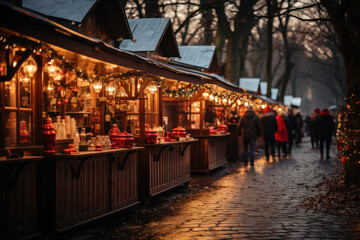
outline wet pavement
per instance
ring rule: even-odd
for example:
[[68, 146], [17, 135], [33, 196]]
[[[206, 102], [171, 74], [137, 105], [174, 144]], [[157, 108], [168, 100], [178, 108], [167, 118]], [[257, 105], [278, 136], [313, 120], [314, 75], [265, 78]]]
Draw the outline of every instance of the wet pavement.
[[210, 175], [192, 175], [192, 179], [189, 185], [176, 188], [153, 198], [151, 204], [147, 206], [141, 204], [121, 212], [61, 234], [58, 239], [248, 239], [360, 239], [360, 219], [346, 219], [342, 217], [320, 212], [308, 211], [301, 206], [307, 197], [318, 194], [320, 190], [314, 186], [330, 176], [339, 165], [335, 151], [335, 145], [331, 150], [332, 158], [328, 160], [320, 160], [319, 150], [312, 150], [306, 137], [301, 145], [294, 147], [292, 155], [286, 158], [266, 161], [261, 152], [257, 152], [255, 167], [245, 166], [240, 162], [229, 162], [226, 166], [215, 171]]

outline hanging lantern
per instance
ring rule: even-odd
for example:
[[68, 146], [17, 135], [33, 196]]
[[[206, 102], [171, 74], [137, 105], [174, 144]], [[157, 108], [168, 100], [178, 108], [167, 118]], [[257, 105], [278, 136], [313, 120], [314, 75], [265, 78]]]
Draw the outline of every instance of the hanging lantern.
[[23, 84], [28, 84], [29, 83], [31, 79], [29, 77], [25, 76], [20, 76], [20, 82]]
[[152, 85], [148, 87], [148, 91], [149, 90], [151, 94], [155, 94], [157, 90], [157, 89], [156, 85]]
[[107, 86], [106, 88], [106, 92], [108, 96], [114, 96], [116, 92], [116, 84], [114, 82], [110, 82]]
[[97, 82], [93, 83], [93, 88], [96, 93], [100, 93], [102, 89], [102, 83], [99, 81], [95, 81]]
[[55, 77], [58, 70], [58, 68], [55, 63], [53, 59], [51, 60], [47, 63], [45, 67], [49, 76], [49, 77], [53, 78]]
[[213, 95], [211, 94], [209, 97], [210, 100], [213, 101], [215, 99]]
[[226, 104], [227, 103], [227, 99], [225, 98], [222, 99], [223, 104]]
[[204, 98], [208, 98], [209, 97], [209, 93], [207, 92], [205, 92], [202, 94]]
[[32, 57], [29, 57], [25, 63], [23, 67], [23, 70], [26, 77], [31, 78], [32, 78], [37, 70], [37, 65], [35, 61]]
[[54, 75], [53, 80], [55, 84], [60, 85], [62, 80], [63, 80], [64, 76], [64, 73], [62, 69], [58, 67], [57, 67], [55, 72]]
[[230, 100], [232, 99], [228, 99], [228, 104], [230, 105], [232, 101]]

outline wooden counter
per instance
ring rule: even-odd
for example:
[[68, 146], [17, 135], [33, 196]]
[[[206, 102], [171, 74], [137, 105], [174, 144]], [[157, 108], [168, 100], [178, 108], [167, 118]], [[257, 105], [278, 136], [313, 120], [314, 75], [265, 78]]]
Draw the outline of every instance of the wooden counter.
[[227, 151], [228, 141], [232, 133], [228, 133], [226, 134], [200, 135], [193, 135], [194, 138], [199, 139], [199, 141], [192, 146], [197, 150], [191, 152], [191, 172], [208, 172], [223, 165], [227, 162]]
[[146, 201], [150, 199], [150, 197], [158, 194], [191, 180], [190, 173], [190, 153], [193, 149], [191, 145], [199, 141], [194, 139], [180, 142], [169, 142], [157, 144], [146, 144], [140, 145], [145, 147], [144, 155], [139, 162], [139, 195]]
[[91, 220], [120, 210], [138, 203], [137, 184], [137, 173], [138, 151], [143, 150], [143, 147], [135, 147], [133, 148], [125, 148], [100, 151], [85, 151], [78, 154], [57, 154], [47, 157], [47, 178], [48, 184], [47, 189], [49, 206], [49, 221], [53, 230], [60, 231], [73, 227]]
[[38, 164], [44, 158], [41, 156], [25, 156], [20, 158], [10, 158], [0, 157], [0, 235], [0, 239], [15, 239], [25, 237], [34, 237], [40, 235], [39, 210], [41, 207], [41, 201], [39, 198], [39, 193]]

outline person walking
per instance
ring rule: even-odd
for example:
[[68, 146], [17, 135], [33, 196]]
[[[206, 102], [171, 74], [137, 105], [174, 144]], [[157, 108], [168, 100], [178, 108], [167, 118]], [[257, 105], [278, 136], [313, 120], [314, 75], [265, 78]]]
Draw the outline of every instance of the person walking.
[[241, 119], [240, 122], [238, 130], [238, 135], [243, 137], [244, 147], [244, 161], [247, 166], [248, 154], [248, 147], [250, 143], [250, 162], [251, 166], [254, 166], [255, 152], [255, 145], [257, 137], [260, 137], [260, 125], [259, 118], [255, 113], [252, 106], [249, 106], [244, 114]]
[[288, 154], [291, 154], [293, 142], [294, 142], [294, 138], [296, 126], [296, 121], [293, 112], [294, 111], [290, 108], [288, 108], [287, 113], [289, 121], [289, 128], [288, 135], [289, 139], [288, 146]]
[[269, 160], [269, 151], [275, 161], [275, 132], [276, 134], [278, 128], [276, 119], [273, 113], [271, 108], [268, 106], [264, 109], [264, 114], [260, 119], [261, 131], [261, 135], [264, 141], [265, 155], [267, 160]]
[[303, 122], [302, 115], [300, 111], [298, 111], [295, 115], [296, 124], [295, 135], [295, 144], [298, 145], [301, 143], [302, 136], [303, 132], [302, 133], [303, 126]]
[[321, 111], [317, 124], [317, 130], [320, 143], [320, 149], [321, 159], [323, 159], [324, 155], [324, 141], [326, 145], [326, 158], [329, 159], [330, 157], [329, 153], [332, 136], [332, 134], [334, 130], [334, 122], [332, 117], [330, 114], [329, 109], [325, 108]]
[[313, 111], [310, 124], [310, 131], [311, 143], [312, 149], [316, 148], [317, 150], [319, 147], [319, 143], [318, 139], [317, 126], [318, 119], [320, 115], [320, 110], [321, 109], [317, 108]]
[[[288, 131], [286, 126], [284, 117], [287, 117], [287, 114], [285, 112], [281, 112], [278, 116], [276, 116], [277, 123], [278, 129], [277, 127], [277, 131], [275, 134], [275, 139], [277, 142], [278, 153], [279, 159], [281, 156], [281, 151], [280, 151], [282, 148], [282, 153], [283, 153], [282, 157], [286, 157], [287, 153], [287, 151], [286, 146], [289, 140], [288, 135]], [[287, 121], [289, 120], [287, 119], [286, 119]]]

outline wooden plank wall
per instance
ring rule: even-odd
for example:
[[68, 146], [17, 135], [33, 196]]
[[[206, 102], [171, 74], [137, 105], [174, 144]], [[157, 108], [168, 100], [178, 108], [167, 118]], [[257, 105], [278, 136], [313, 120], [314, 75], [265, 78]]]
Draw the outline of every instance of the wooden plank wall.
[[0, 185], [0, 239], [14, 239], [34, 234], [38, 232], [37, 212], [38, 208], [37, 203], [37, 184], [36, 180], [37, 170], [37, 162], [30, 162], [28, 163], [10, 164], [6, 166], [1, 166], [0, 171], [1, 182]]

